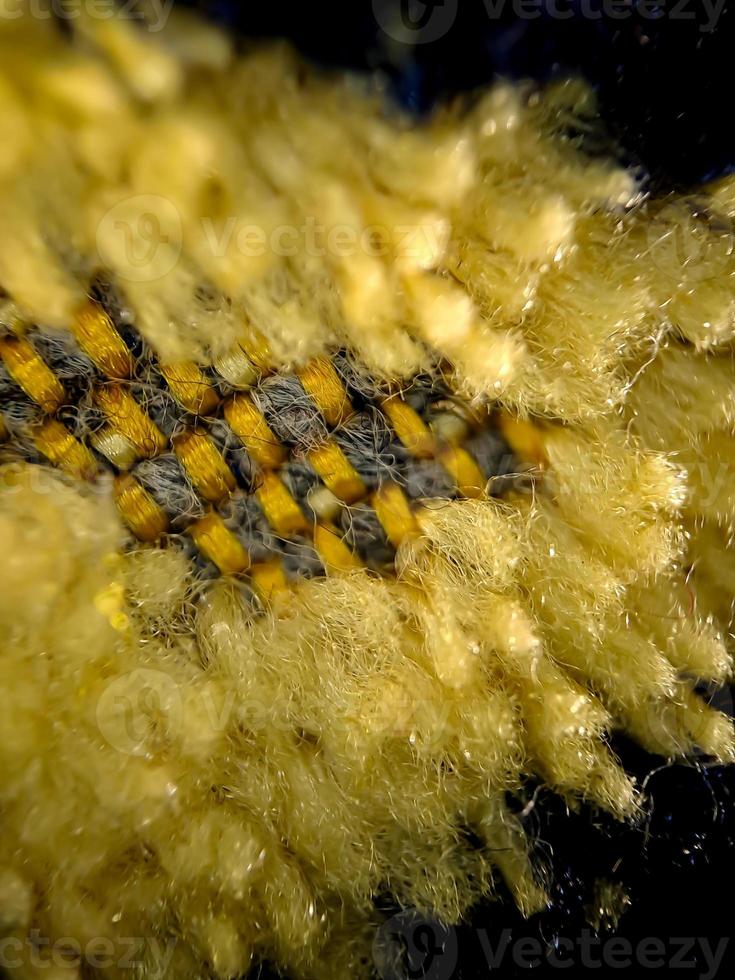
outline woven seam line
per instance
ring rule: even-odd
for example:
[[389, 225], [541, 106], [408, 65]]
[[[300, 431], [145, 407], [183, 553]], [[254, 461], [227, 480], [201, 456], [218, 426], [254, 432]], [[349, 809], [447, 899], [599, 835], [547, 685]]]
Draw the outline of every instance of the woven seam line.
[[[447, 482], [446, 488], [433, 487], [433, 496], [483, 497], [489, 483], [517, 470], [510, 448], [496, 426], [485, 427], [501, 452], [483, 466], [464, 444], [471, 433], [483, 430], [463, 406], [430, 410], [449, 393], [439, 387], [424, 400], [430, 425], [402, 393], [381, 393], [356, 409], [344, 377], [329, 357], [317, 357], [292, 375], [271, 373], [267, 344], [256, 334], [216, 360], [210, 371], [190, 362], [160, 363], [136, 337], [128, 344], [102, 306], [91, 299], [70, 324], [74, 347], [64, 336], [65, 377], [59, 378], [42, 354], [50, 336], [34, 328], [24, 334], [6, 332], [0, 339], [0, 354], [7, 378], [40, 410], [40, 417], [24, 427], [39, 454], [75, 478], [93, 480], [103, 468], [115, 470], [115, 499], [124, 521], [139, 540], [152, 543], [178, 527], [185, 530], [205, 558], [224, 574], [249, 573], [256, 586], [262, 578], [268, 591], [288, 586], [280, 559], [253, 560], [234, 518], [240, 496], [252, 494], [271, 530], [286, 543], [298, 535], [308, 539], [325, 571], [354, 569], [364, 564], [355, 543], [348, 547], [336, 524], [357, 504], [363, 518], [392, 550], [418, 529], [412, 500], [401, 485], [401, 460], [395, 460], [395, 471], [369, 479], [360, 473], [339, 435], [351, 424], [372, 420], [368, 412], [377, 412], [408, 461], [441, 467]], [[294, 435], [289, 448], [272, 430], [281, 427], [278, 412], [265, 408], [271, 383], [291, 385], [299, 423], [307, 419], [302, 446]], [[93, 365], [83, 397], [95, 423], [80, 440], [65, 422], [75, 408], [65, 387], [71, 379], [72, 397], [80, 388], [72, 368], [86, 359]], [[179, 487], [179, 500], [189, 499], [193, 518], [173, 508], [149, 471], [163, 457]], [[146, 376], [166, 410], [146, 411], [134, 394]], [[306, 500], [299, 500], [287, 470], [295, 463], [311, 470]], [[18, 435], [6, 420], [5, 437]]]

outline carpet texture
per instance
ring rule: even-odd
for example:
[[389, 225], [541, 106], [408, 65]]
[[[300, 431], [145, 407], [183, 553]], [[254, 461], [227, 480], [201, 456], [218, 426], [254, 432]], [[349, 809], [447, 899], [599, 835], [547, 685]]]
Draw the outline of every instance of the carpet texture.
[[687, 196], [648, 197], [634, 173], [602, 154], [594, 96], [582, 81], [495, 85], [415, 123], [362, 78], [314, 70], [282, 44], [240, 50], [213, 27], [174, 11], [163, 28], [81, 12], [67, 31], [31, 15], [0, 22], [0, 117], [7, 144], [0, 160], [0, 416], [2, 420], [0, 615], [4, 710], [0, 716], [0, 927], [7, 972], [20, 976], [128, 976], [132, 956], [142, 977], [238, 977], [266, 958], [292, 977], [389, 976], [396, 950], [378, 943], [378, 895], [450, 924], [503, 882], [526, 915], [544, 907], [554, 884], [535, 861], [510, 797], [533, 776], [575, 809], [583, 801], [633, 823], [646, 792], [609, 751], [608, 736], [618, 730], [661, 757], [730, 763], [735, 753], [731, 719], [707, 702], [731, 674], [734, 490], [735, 181], [726, 178]]

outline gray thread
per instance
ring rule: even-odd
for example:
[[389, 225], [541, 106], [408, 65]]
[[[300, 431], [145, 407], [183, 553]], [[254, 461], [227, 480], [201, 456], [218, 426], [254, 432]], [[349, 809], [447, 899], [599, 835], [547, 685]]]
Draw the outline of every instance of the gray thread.
[[300, 536], [281, 543], [281, 551], [280, 555], [287, 577], [292, 580], [307, 578], [323, 577], [326, 573], [323, 563], [311, 541]]
[[388, 396], [390, 392], [388, 384], [371, 376], [348, 351], [340, 351], [332, 355], [332, 362], [337, 372], [349, 393], [364, 402], [378, 401]]
[[253, 390], [253, 398], [277, 438], [282, 442], [306, 451], [327, 439], [327, 428], [324, 420], [315, 404], [305, 391], [297, 375], [275, 375], [266, 379]]
[[368, 487], [372, 489], [386, 481], [395, 481], [398, 473], [398, 464], [407, 458], [405, 451], [397, 442], [382, 412], [374, 406], [369, 406], [364, 411], [351, 417], [344, 425], [334, 432], [334, 438], [352, 465]]
[[141, 461], [133, 468], [132, 473], [162, 508], [169, 518], [171, 525], [177, 530], [183, 531], [190, 522], [204, 516], [205, 508], [194, 488], [183, 465], [175, 454], [167, 453], [154, 458]]
[[506, 492], [516, 484], [519, 471], [519, 463], [507, 443], [499, 432], [490, 428], [486, 428], [472, 435], [464, 444], [464, 448], [474, 459], [488, 481], [488, 491], [494, 496], [499, 496]]
[[260, 473], [259, 467], [249, 454], [239, 438], [227, 424], [222, 419], [214, 419], [209, 422], [208, 433], [217, 447], [220, 453], [239, 484], [249, 492], [253, 491], [257, 484]]
[[414, 411], [423, 416], [427, 414], [434, 403], [448, 397], [449, 393], [442, 381], [429, 375], [419, 375], [406, 387], [401, 389], [401, 397]]
[[413, 500], [425, 498], [440, 498], [451, 499], [457, 496], [457, 490], [450, 476], [441, 464], [433, 460], [415, 460], [409, 459], [403, 465], [401, 471], [401, 484], [408, 497]]
[[393, 563], [395, 551], [389, 541], [374, 509], [365, 503], [344, 508], [340, 518], [340, 524], [345, 535], [345, 540], [350, 548], [359, 555], [368, 566], [379, 571]]
[[34, 327], [27, 332], [26, 336], [37, 352], [51, 369], [64, 386], [72, 391], [79, 391], [89, 387], [98, 374], [93, 362], [81, 349], [73, 335], [67, 331], [54, 329], [44, 330]]
[[169, 439], [186, 429], [186, 423], [182, 417], [184, 411], [165, 385], [163, 378], [155, 372], [149, 371], [141, 380], [134, 382], [130, 385], [130, 390], [137, 402], [146, 412], [161, 432]]
[[253, 562], [262, 562], [280, 554], [279, 539], [270, 526], [256, 498], [243, 493], [236, 493], [218, 508], [226, 525], [239, 539]]
[[93, 283], [90, 290], [90, 298], [97, 302], [108, 315], [118, 329], [131, 326], [134, 322], [134, 316], [132, 311], [125, 301], [121, 293], [109, 278], [100, 274]]
[[310, 494], [322, 485], [319, 476], [307, 460], [292, 459], [283, 466], [279, 472], [280, 477], [293, 498], [297, 501], [306, 514], [308, 519], [313, 523], [317, 523], [318, 517], [310, 505]]
[[0, 360], [0, 409], [3, 419], [10, 434], [16, 439], [21, 438], [25, 429], [41, 420], [43, 413], [40, 407], [31, 400], [14, 380]]

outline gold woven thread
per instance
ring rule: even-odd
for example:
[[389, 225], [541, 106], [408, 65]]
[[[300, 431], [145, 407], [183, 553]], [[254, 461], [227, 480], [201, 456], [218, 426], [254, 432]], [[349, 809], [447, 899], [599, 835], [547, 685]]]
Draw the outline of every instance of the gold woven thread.
[[310, 525], [298, 504], [291, 495], [282, 481], [275, 473], [265, 472], [262, 478], [262, 482], [256, 493], [260, 505], [271, 527], [280, 535], [289, 538], [292, 534], [308, 532]]
[[94, 391], [95, 402], [108, 418], [113, 429], [121, 434], [133, 444], [141, 457], [150, 458], [163, 451], [166, 446], [166, 439], [154, 423], [138, 404], [130, 392], [120, 385], [102, 385]]
[[245, 389], [251, 387], [259, 376], [260, 372], [241, 345], [237, 345], [232, 349], [216, 358], [213, 362], [213, 366], [217, 373], [229, 383], [235, 389]]
[[340, 425], [354, 412], [346, 390], [331, 361], [325, 357], [313, 358], [304, 368], [296, 372], [305, 390], [328, 424], [333, 427]]
[[417, 413], [404, 401], [396, 396], [383, 401], [381, 406], [397, 435], [410, 454], [417, 459], [429, 459], [433, 457], [435, 449], [435, 440], [434, 436]]
[[445, 469], [459, 493], [464, 497], [478, 499], [484, 496], [488, 481], [479, 466], [466, 450], [459, 445], [438, 442], [436, 436], [412, 407], [394, 395], [383, 402], [382, 406], [401, 441], [414, 458], [421, 459], [433, 458]]
[[272, 370], [272, 355], [270, 347], [267, 340], [261, 332], [249, 324], [246, 335], [241, 338], [239, 345], [249, 359], [255, 366], [261, 375], [268, 373]]
[[127, 473], [115, 479], [115, 502], [125, 522], [139, 540], [150, 543], [154, 542], [170, 529], [168, 519], [163, 510], [137, 480]]
[[[363, 566], [333, 524], [339, 522], [341, 508], [369, 498], [368, 487], [336, 441], [331, 438], [305, 455], [321, 484], [309, 492], [309, 507], [316, 507], [317, 521], [310, 520], [275, 471], [289, 459], [289, 451], [278, 440], [251, 396], [237, 393], [224, 403], [224, 417], [262, 471], [256, 495], [266, 519], [277, 535], [285, 539], [309, 533], [327, 572], [347, 572]], [[122, 473], [130, 470], [141, 457], [155, 457], [170, 444], [127, 386], [114, 382], [93, 388], [94, 401], [107, 417], [108, 425], [89, 434], [89, 442]], [[486, 481], [478, 465], [460, 444], [465, 428], [445, 426], [435, 433], [409, 404], [394, 396], [381, 403], [399, 438], [415, 458], [433, 458], [446, 468], [461, 495], [482, 496]], [[170, 443], [197, 492], [206, 501], [217, 506], [237, 490], [237, 480], [214, 441], [204, 430], [190, 428], [174, 436]], [[319, 356], [297, 372], [307, 394], [329, 425], [338, 425], [354, 413], [347, 391], [331, 361]], [[155, 541], [169, 529], [168, 516], [138, 480], [119, 477], [115, 486], [116, 500], [126, 524], [142, 541]], [[214, 510], [188, 529], [196, 545], [224, 574], [240, 574], [251, 566], [241, 543]], [[106, 315], [91, 302], [77, 315], [74, 332], [89, 344], [99, 343], [94, 362], [111, 372], [132, 371], [129, 352]], [[37, 447], [50, 461], [81, 478], [92, 478], [98, 469], [94, 455], [55, 419], [47, 419], [34, 435]], [[157, 366], [183, 410], [199, 414], [216, 411], [220, 400], [199, 366], [188, 361]], [[410, 502], [395, 483], [378, 489], [369, 499], [388, 539], [396, 547], [418, 527]], [[267, 595], [287, 586], [282, 567], [259, 566]], [[243, 341], [237, 348], [258, 375], [270, 356], [266, 345], [256, 346], [246, 354]], [[46, 390], [54, 375], [27, 341], [18, 362], [26, 366], [39, 363], [46, 374]], [[443, 430], [454, 438], [441, 441]]]
[[310, 451], [307, 456], [310, 464], [317, 473], [327, 488], [340, 500], [348, 504], [352, 504], [364, 498], [368, 492], [361, 478], [338, 445], [334, 440], [330, 440]]
[[184, 466], [192, 482], [201, 495], [210, 503], [219, 503], [236, 490], [236, 482], [234, 476], [211, 439], [205, 433], [192, 429], [174, 437], [172, 441], [174, 451]]
[[499, 424], [501, 432], [509, 446], [518, 457], [542, 469], [547, 463], [546, 453], [541, 432], [538, 427], [531, 422], [526, 420], [513, 418], [503, 411], [499, 416]]
[[219, 515], [212, 511], [191, 525], [188, 530], [198, 549], [225, 575], [235, 575], [246, 571], [250, 565], [250, 559], [245, 548], [236, 536], [228, 529]]
[[289, 586], [282, 563], [277, 558], [251, 566], [250, 579], [258, 594], [265, 603], [269, 603], [274, 598], [276, 594], [288, 591]]
[[319, 555], [327, 572], [347, 573], [362, 568], [362, 564], [355, 554], [349, 549], [335, 527], [327, 524], [315, 524], [313, 540], [315, 549]]
[[463, 497], [478, 499], [484, 496], [487, 479], [478, 465], [466, 450], [459, 446], [445, 445], [437, 450], [436, 458], [450, 475], [456, 488]]
[[120, 380], [128, 378], [132, 375], [134, 364], [132, 356], [106, 312], [97, 304], [90, 300], [76, 313], [71, 323], [71, 330], [79, 345], [103, 375], [112, 380]]
[[387, 483], [372, 494], [371, 501], [380, 522], [391, 545], [397, 549], [407, 536], [418, 532], [419, 528], [417, 521], [409, 502], [401, 488], [396, 483]]
[[278, 441], [268, 425], [267, 421], [251, 399], [245, 395], [236, 395], [225, 404], [224, 411], [225, 418], [232, 429], [245, 446], [248, 452], [256, 462], [266, 469], [274, 469], [286, 461], [286, 450]]
[[38, 450], [51, 462], [69, 475], [81, 480], [91, 480], [99, 470], [93, 455], [87, 447], [76, 439], [59, 420], [49, 418], [44, 420], [34, 433], [34, 442]]
[[166, 364], [159, 364], [159, 368], [168, 385], [171, 392], [180, 405], [187, 411], [198, 416], [213, 414], [218, 406], [219, 398], [199, 367], [191, 361]]
[[7, 336], [0, 339], [0, 355], [8, 372], [29, 398], [33, 401], [47, 414], [51, 414], [63, 404], [66, 396], [64, 388], [52, 371], [29, 342], [25, 338]]
[[140, 455], [137, 448], [128, 438], [108, 425], [100, 430], [90, 434], [89, 440], [94, 449], [103, 456], [119, 470], [128, 470], [136, 463]]

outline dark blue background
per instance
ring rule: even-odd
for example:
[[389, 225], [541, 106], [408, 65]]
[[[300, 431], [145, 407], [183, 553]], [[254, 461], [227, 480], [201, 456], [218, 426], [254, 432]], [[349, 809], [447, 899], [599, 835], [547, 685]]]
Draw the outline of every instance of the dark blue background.
[[[657, 183], [679, 185], [701, 180], [735, 166], [735, 130], [732, 125], [734, 10], [727, 0], [713, 30], [705, 30], [710, 19], [702, 8], [702, 0], [668, 0], [657, 5], [654, 0], [540, 0], [539, 18], [521, 19], [513, 11], [514, 0], [505, 0], [501, 17], [489, 18], [485, 0], [456, 0], [458, 10], [450, 31], [434, 42], [396, 49], [379, 29], [374, 5], [393, 10], [402, 0], [315, 0], [299, 3], [286, 0], [238, 3], [227, 0], [191, 0], [190, 5], [198, 6], [244, 35], [289, 36], [306, 52], [324, 62], [385, 72], [399, 101], [417, 111], [426, 111], [439, 98], [478, 86], [498, 74], [545, 78], [557, 71], [583, 72], [598, 88], [605, 117], [626, 150], [650, 169]], [[548, 12], [558, 9], [573, 16], [560, 21]], [[617, 20], [610, 15], [611, 5], [625, 15]]]

